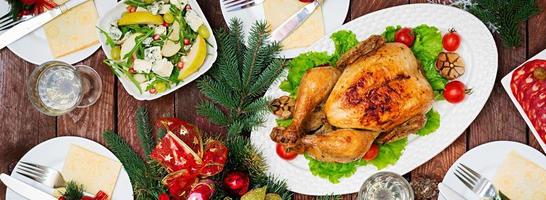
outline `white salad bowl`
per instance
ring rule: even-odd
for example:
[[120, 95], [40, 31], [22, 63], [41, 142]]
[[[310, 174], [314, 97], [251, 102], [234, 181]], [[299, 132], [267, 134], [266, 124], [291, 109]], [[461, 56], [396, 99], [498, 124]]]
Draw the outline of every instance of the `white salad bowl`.
[[[205, 73], [211, 68], [217, 57], [217, 44], [212, 30], [204, 14], [196, 0], [189, 0], [188, 2], [194, 11], [202, 18], [204, 23], [211, 34], [211, 35], [207, 40], [208, 43], [207, 48], [207, 56], [203, 64], [199, 69], [199, 70], [189, 76], [176, 85], [159, 94], [141, 93], [135, 85], [124, 75], [118, 78], [127, 92], [137, 100], [153, 100], [169, 94], [193, 81]], [[110, 11], [99, 19], [97, 26], [98, 27], [104, 30], [108, 30], [108, 28], [112, 22], [118, 20], [125, 11], [126, 13], [126, 6], [125, 1], [121, 1]], [[102, 48], [108, 58], [111, 58], [110, 52], [112, 48], [107, 45], [105, 36], [97, 28], [97, 31]]]

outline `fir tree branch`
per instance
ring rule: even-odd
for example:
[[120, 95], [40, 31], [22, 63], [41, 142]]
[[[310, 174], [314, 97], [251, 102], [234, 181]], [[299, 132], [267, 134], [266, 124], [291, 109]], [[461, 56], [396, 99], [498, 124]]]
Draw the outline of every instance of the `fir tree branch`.
[[204, 101], [197, 106], [197, 112], [198, 114], [206, 117], [213, 123], [219, 125], [229, 125], [229, 120], [227, 116], [215, 105], [211, 102], [207, 101]]
[[155, 142], [152, 135], [152, 128], [149, 122], [149, 120], [148, 113], [144, 107], [139, 107], [135, 115], [136, 121], [137, 135], [139, 136], [139, 140], [146, 156], [149, 156], [152, 150], [155, 146]]
[[[142, 175], [146, 172], [146, 163], [139, 157], [137, 153], [133, 151], [131, 147], [118, 135], [110, 131], [107, 131], [102, 134], [106, 144], [109, 148], [116, 156], [120, 160], [128, 174], [133, 184], [137, 183], [145, 181]], [[132, 186], [135, 187], [135, 185]]]

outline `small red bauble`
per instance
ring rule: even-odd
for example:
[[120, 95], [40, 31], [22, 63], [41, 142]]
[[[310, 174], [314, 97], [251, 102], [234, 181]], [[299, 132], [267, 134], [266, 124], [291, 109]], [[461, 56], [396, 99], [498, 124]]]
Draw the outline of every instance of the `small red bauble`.
[[170, 198], [168, 194], [164, 193], [163, 193], [159, 195], [158, 200], [170, 200]]
[[226, 174], [223, 181], [224, 187], [233, 195], [241, 196], [248, 192], [249, 186], [250, 179], [249, 179], [248, 175], [242, 172], [237, 171], [233, 171]]

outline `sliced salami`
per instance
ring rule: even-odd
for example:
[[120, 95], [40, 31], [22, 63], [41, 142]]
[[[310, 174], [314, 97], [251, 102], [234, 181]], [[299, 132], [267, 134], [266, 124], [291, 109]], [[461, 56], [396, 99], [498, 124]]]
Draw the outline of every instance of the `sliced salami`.
[[539, 134], [542, 140], [546, 142], [546, 80], [540, 80], [533, 76], [533, 72], [538, 68], [542, 68], [546, 69], [546, 60], [534, 60], [528, 62], [521, 67], [514, 71], [510, 85], [512, 91], [515, 97], [527, 115], [532, 124]]

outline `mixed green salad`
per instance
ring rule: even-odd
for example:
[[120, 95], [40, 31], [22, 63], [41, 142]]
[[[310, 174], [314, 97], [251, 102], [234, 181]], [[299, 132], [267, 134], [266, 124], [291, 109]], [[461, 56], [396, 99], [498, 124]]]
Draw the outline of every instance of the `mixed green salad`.
[[[288, 64], [288, 74], [286, 79], [280, 85], [280, 89], [291, 94], [289, 95], [295, 98], [301, 79], [307, 70], [316, 67], [326, 65], [334, 66], [341, 55], [359, 43], [354, 33], [347, 30], [342, 30], [331, 34], [331, 38], [335, 45], [335, 50], [333, 54], [326, 52], [308, 52], [300, 55], [291, 60]], [[402, 154], [408, 142], [407, 138], [393, 142], [379, 145], [379, 152], [373, 160], [367, 161], [363, 159], [347, 163], [331, 163], [318, 161], [307, 155], [304, 156], [309, 161], [308, 165], [313, 175], [327, 179], [333, 183], [339, 183], [340, 178], [349, 177], [355, 173], [358, 167], [371, 164], [378, 169], [382, 169], [397, 162]], [[438, 28], [426, 25], [421, 25], [413, 28], [415, 39], [411, 49], [416, 57], [420, 61], [425, 76], [432, 87], [435, 93], [441, 95], [448, 81], [439, 74], [435, 67], [435, 63], [438, 55], [443, 50], [442, 45], [442, 35]], [[426, 115], [427, 119], [426, 125], [420, 130], [416, 134], [420, 136], [424, 136], [434, 132], [440, 127], [440, 117], [439, 113], [431, 109]], [[402, 28], [399, 26], [388, 26], [383, 34], [387, 42], [394, 42], [395, 33]], [[277, 119], [277, 125], [281, 127], [288, 127], [291, 123], [293, 119]]]
[[105, 36], [107, 45], [111, 48], [109, 58], [104, 61], [118, 77], [125, 77], [133, 83], [141, 94], [159, 94], [178, 84], [201, 67], [207, 55], [207, 39], [210, 35], [209, 29], [205, 24], [203, 18], [188, 5], [188, 0], [126, 0], [126, 10], [118, 20], [112, 22], [109, 27], [99, 30]]

